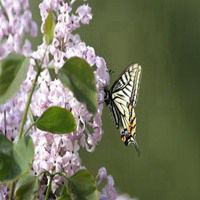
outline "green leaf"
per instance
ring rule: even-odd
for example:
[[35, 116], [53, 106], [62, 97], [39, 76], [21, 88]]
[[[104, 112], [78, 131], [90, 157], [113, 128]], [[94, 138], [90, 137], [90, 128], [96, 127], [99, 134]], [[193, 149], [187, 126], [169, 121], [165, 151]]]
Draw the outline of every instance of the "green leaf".
[[81, 199], [82, 200], [98, 200], [98, 193], [96, 188], [96, 184], [94, 176], [87, 170], [84, 169], [77, 172], [76, 174], [69, 178], [69, 186], [70, 190], [73, 194], [73, 196], [75, 200]]
[[88, 63], [83, 59], [77, 57], [73, 57], [66, 61], [66, 62], [63, 66], [59, 71], [58, 73], [58, 77], [66, 87], [70, 88], [74, 94], [77, 99], [81, 102], [85, 103], [87, 107], [90, 112], [95, 113], [97, 109], [97, 99], [96, 86], [94, 74], [92, 69]]
[[0, 181], [7, 181], [15, 179], [21, 172], [21, 170], [18, 164], [15, 160], [13, 154], [13, 146], [11, 142], [1, 133], [0, 134]]
[[35, 197], [37, 194], [39, 188], [38, 179], [36, 176], [32, 176], [28, 175], [29, 176], [25, 176], [21, 178], [20, 178], [16, 185], [15, 192], [16, 196], [16, 200], [31, 200], [35, 199]]
[[26, 136], [19, 139], [18, 143], [17, 143], [13, 145], [14, 155], [15, 159], [20, 167], [22, 172], [21, 172], [22, 174], [26, 172], [30, 169], [32, 165], [32, 161], [34, 157], [34, 146], [32, 140], [30, 136]]
[[55, 73], [55, 69], [53, 68], [48, 68], [49, 73], [52, 81], [53, 81], [57, 78], [57, 74]]
[[37, 128], [44, 131], [48, 131], [48, 132], [61, 134], [73, 132], [76, 128], [76, 125], [75, 120], [71, 112], [63, 108], [55, 106], [51, 106], [53, 107], [49, 107], [37, 120], [35, 124]]
[[15, 54], [11, 54], [5, 59], [0, 61], [0, 104], [2, 104], [15, 95], [19, 89], [22, 82], [25, 78], [27, 73], [29, 61], [29, 59], [19, 55]]
[[49, 44], [52, 42], [54, 36], [55, 22], [54, 15], [53, 11], [50, 10], [44, 24], [44, 33], [45, 39], [48, 45]]
[[85, 198], [88, 200], [99, 200], [99, 192], [100, 191], [96, 190], [90, 194]]
[[4, 182], [5, 181], [9, 181], [14, 180], [20, 176], [26, 173], [30, 168], [31, 167], [34, 154], [34, 149], [32, 141], [30, 137], [29, 136], [25, 137], [22, 137], [17, 144], [12, 144], [4, 135], [0, 134], [0, 181]]
[[55, 199], [58, 200], [72, 200], [72, 199], [69, 192], [67, 187], [65, 185], [62, 187], [61, 194], [58, 198]]

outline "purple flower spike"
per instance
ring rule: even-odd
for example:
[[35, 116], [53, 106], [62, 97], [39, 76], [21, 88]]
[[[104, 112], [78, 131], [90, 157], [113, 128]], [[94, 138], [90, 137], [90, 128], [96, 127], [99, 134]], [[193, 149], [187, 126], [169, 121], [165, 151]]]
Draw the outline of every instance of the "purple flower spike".
[[[29, 9], [29, 1], [27, 0], [17, 0], [13, 1], [9, 0], [3, 0], [5, 1], [1, 1], [0, 10], [0, 22], [1, 20], [0, 27], [0, 59], [5, 58], [10, 52], [14, 51], [20, 54], [25, 55], [29, 55], [32, 50], [31, 51], [31, 46], [30, 42], [26, 39], [27, 40], [24, 40], [25, 34], [29, 34], [33, 37], [37, 36], [37, 27], [36, 23], [32, 20], [32, 15]], [[27, 47], [28, 42], [29, 43], [29, 47], [27, 49]]]
[[[26, 33], [36, 37], [37, 26], [32, 19], [32, 15], [29, 9], [29, 5], [28, 0], [17, 0], [12, 4], [13, 1], [4, 0], [3, 3], [4, 8], [0, 8], [0, 40], [4, 41], [0, 47], [0, 58], [4, 57], [10, 52], [14, 50], [24, 55], [31, 57], [30, 64], [27, 76], [16, 96], [8, 102], [0, 107], [0, 131], [6, 134], [9, 139], [16, 142], [18, 138], [19, 127], [22, 117], [27, 99], [27, 95], [31, 88], [36, 73], [34, 67], [36, 64], [35, 60], [41, 61], [44, 57], [42, 71], [38, 79], [37, 85], [33, 95], [30, 107], [30, 113], [34, 116], [39, 117], [49, 106], [59, 106], [67, 109], [71, 111], [76, 121], [77, 127], [76, 131], [67, 135], [56, 135], [33, 128], [29, 131], [35, 146], [35, 155], [32, 167], [32, 173], [38, 175], [43, 172], [48, 171], [51, 173], [64, 172], [67, 176], [71, 176], [85, 166], [81, 164], [79, 153], [80, 148], [84, 148], [89, 152], [94, 151], [96, 146], [101, 140], [103, 134], [102, 125], [102, 115], [104, 96], [104, 89], [109, 83], [109, 75], [105, 60], [97, 55], [94, 48], [89, 46], [83, 41], [79, 35], [73, 32], [83, 24], [88, 24], [92, 18], [91, 8], [86, 4], [79, 6], [74, 14], [72, 11], [73, 0], [69, 3], [63, 0], [43, 0], [39, 5], [42, 21], [41, 30], [43, 33], [43, 27], [49, 10], [52, 10], [55, 15], [56, 20], [54, 36], [52, 43], [48, 45], [44, 42], [38, 46], [37, 50], [32, 53], [30, 41], [22, 39]], [[85, 105], [77, 100], [69, 89], [64, 87], [59, 79], [51, 80], [48, 68], [53, 66], [56, 73], [63, 65], [66, 59], [76, 56], [86, 60], [94, 71], [96, 83], [98, 102], [97, 112], [93, 115], [88, 111]], [[134, 200], [125, 195], [119, 195], [116, 190], [114, 185], [114, 181], [111, 175], [107, 175], [107, 171], [104, 167], [99, 169], [97, 184], [99, 186], [104, 180], [106, 184], [100, 192], [100, 200]], [[44, 199], [44, 195], [49, 181], [45, 175], [40, 178], [40, 190], [38, 200]], [[63, 177], [56, 176], [52, 184], [52, 190], [54, 193], [63, 182]], [[0, 196], [6, 199], [7, 189], [4, 185], [0, 185]], [[30, 124], [32, 119], [30, 114], [26, 124], [26, 129]], [[45, 50], [47, 55], [44, 56]]]

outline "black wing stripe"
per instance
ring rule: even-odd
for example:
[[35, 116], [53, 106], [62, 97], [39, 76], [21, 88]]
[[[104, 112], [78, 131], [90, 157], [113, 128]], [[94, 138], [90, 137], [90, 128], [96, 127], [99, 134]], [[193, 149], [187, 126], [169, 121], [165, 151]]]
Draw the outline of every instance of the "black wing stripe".
[[129, 96], [125, 89], [121, 91], [125, 94], [123, 95]]
[[116, 108], [113, 104], [112, 107], [111, 106], [113, 115], [115, 121], [116, 127], [119, 127], [119, 115], [117, 113]]

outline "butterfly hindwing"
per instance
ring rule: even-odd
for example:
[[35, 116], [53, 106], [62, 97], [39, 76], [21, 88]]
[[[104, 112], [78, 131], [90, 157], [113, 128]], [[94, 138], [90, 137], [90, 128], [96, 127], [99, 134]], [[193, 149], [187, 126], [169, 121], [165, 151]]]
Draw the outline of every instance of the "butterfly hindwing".
[[114, 103], [111, 101], [109, 105], [108, 103], [108, 107], [112, 115], [112, 117], [114, 120], [116, 127], [119, 128], [120, 122], [119, 123], [120, 117], [119, 119], [120, 114]]

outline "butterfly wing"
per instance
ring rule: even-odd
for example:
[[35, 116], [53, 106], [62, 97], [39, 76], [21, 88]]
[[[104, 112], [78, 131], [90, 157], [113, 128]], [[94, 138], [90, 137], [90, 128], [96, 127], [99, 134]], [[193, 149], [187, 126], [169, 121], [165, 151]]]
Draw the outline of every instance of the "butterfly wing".
[[122, 74], [118, 80], [114, 83], [111, 89], [111, 93], [114, 94], [114, 93], [117, 94], [125, 99], [125, 101], [129, 103], [131, 102], [134, 107], [135, 107], [137, 101], [139, 86], [140, 81], [141, 77], [141, 66], [137, 64], [133, 64], [135, 65], [130, 65]]
[[116, 127], [119, 128], [120, 123], [121, 125], [120, 119], [120, 115], [119, 111], [111, 99], [108, 105], [107, 103], [108, 109], [109, 107], [110, 112], [112, 115], [112, 117], [114, 120]]
[[[129, 134], [133, 133], [135, 128], [136, 121], [134, 108], [136, 104], [137, 100], [139, 85], [141, 73], [141, 66], [140, 66], [136, 64], [134, 65], [130, 65], [120, 77], [113, 85], [110, 92], [111, 92], [111, 106], [113, 111], [115, 112], [117, 117], [113, 117], [117, 119], [117, 126], [119, 126], [123, 128], [123, 130], [127, 130]], [[131, 129], [131, 133], [130, 131], [129, 133], [129, 129]], [[129, 127], [134, 127], [133, 129]], [[115, 116], [114, 112], [113, 115]]]

